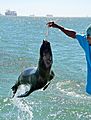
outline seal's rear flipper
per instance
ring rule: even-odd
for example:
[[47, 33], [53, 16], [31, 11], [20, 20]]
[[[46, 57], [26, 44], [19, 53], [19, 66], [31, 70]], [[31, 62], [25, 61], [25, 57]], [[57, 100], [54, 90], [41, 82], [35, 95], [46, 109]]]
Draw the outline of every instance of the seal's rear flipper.
[[16, 92], [17, 92], [18, 87], [15, 85], [11, 88], [13, 92], [13, 94], [12, 99], [14, 97]]

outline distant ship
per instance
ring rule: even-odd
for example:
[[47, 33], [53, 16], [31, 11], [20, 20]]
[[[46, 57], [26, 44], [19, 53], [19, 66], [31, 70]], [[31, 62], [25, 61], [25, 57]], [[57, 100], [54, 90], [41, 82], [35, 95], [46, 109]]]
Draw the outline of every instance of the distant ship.
[[5, 15], [12, 16], [17, 16], [17, 15], [16, 11], [7, 10], [5, 13]]
[[32, 14], [28, 16], [32, 17], [36, 17], [35, 16], [34, 14]]
[[53, 15], [52, 14], [48, 14], [48, 15], [45, 16], [47, 17], [53, 17]]

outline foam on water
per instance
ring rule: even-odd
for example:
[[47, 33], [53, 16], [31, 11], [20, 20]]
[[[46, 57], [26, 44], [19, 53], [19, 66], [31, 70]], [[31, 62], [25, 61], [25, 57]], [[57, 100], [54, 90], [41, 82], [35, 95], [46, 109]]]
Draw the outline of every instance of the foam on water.
[[14, 97], [12, 101], [12, 102], [18, 109], [18, 114], [17, 119], [20, 120], [26, 120], [24, 119], [28, 120], [32, 120], [33, 116], [32, 109], [32, 107], [27, 104], [29, 103], [26, 103], [23, 99], [19, 99], [15, 97]]
[[71, 97], [72, 99], [72, 97], [75, 98], [90, 99], [91, 99], [91, 97], [85, 93], [86, 92], [82, 89], [84, 88], [85, 90], [85, 87], [83, 83], [78, 83], [71, 80], [66, 80], [68, 81], [64, 80], [66, 81], [59, 82], [56, 84], [57, 88], [57, 90], [58, 88], [60, 92], [66, 95]]

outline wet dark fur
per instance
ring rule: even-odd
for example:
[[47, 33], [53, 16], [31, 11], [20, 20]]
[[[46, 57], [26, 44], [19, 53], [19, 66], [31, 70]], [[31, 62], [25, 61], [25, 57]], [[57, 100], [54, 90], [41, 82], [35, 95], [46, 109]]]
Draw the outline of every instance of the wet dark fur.
[[19, 77], [17, 82], [16, 83], [12, 88], [13, 94], [13, 98], [14, 96], [17, 91], [19, 85], [24, 84], [31, 84], [30, 90], [25, 93], [25, 94], [18, 96], [19, 97], [25, 97], [27, 96], [34, 91], [39, 89], [43, 88], [44, 91], [48, 86], [50, 83], [47, 82], [51, 80], [52, 80], [54, 76], [54, 72], [52, 71], [51, 70], [52, 65], [53, 61], [52, 53], [50, 43], [47, 41], [43, 40], [43, 42], [40, 48], [40, 56], [37, 69], [36, 69], [35, 73], [33, 73], [29, 75], [27, 75], [27, 76], [23, 74], [23, 72], [21, 73]]

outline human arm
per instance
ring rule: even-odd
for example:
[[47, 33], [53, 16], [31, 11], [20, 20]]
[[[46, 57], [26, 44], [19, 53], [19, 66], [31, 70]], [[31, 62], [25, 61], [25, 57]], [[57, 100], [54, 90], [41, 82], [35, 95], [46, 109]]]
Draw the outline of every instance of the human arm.
[[59, 26], [59, 25], [53, 22], [49, 22], [47, 23], [48, 27], [58, 28], [59, 29], [68, 36], [72, 38], [76, 38], [76, 32], [73, 30], [68, 29], [63, 27], [64, 26]]

